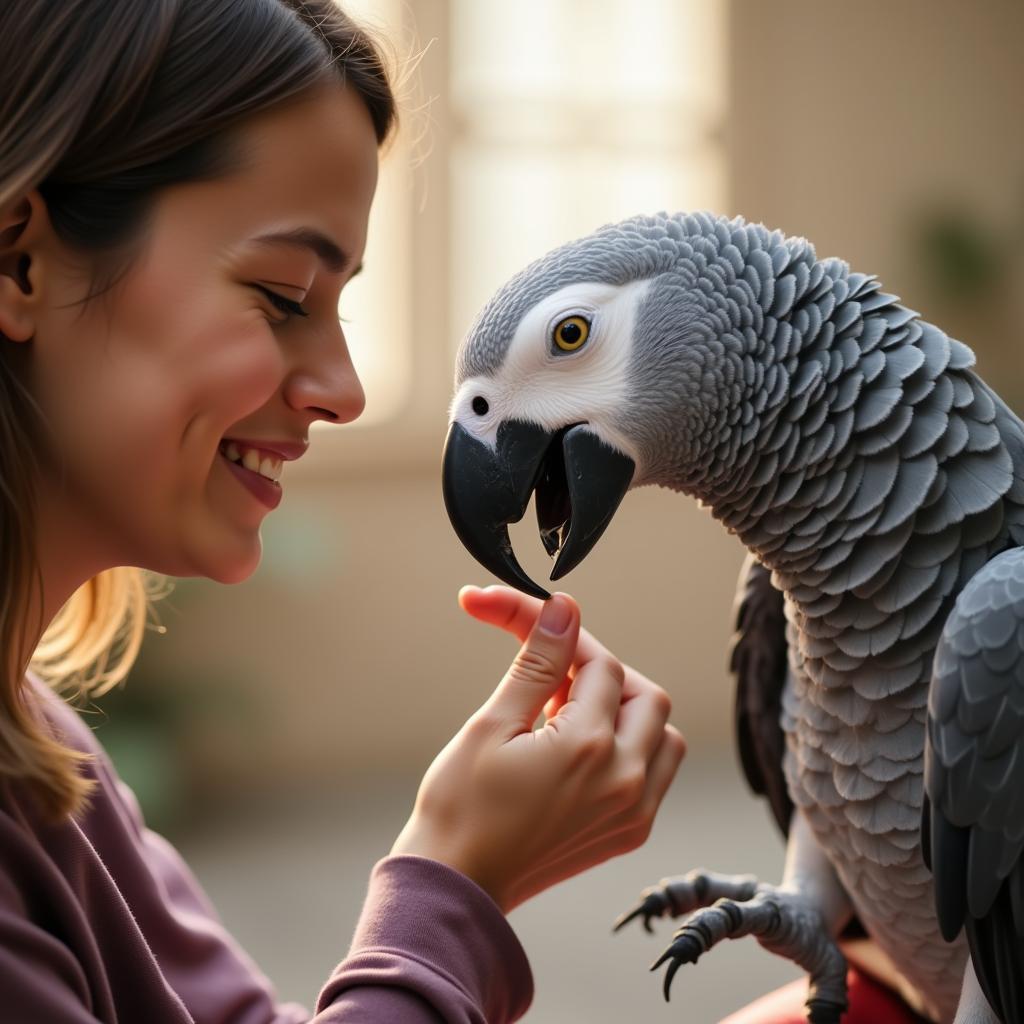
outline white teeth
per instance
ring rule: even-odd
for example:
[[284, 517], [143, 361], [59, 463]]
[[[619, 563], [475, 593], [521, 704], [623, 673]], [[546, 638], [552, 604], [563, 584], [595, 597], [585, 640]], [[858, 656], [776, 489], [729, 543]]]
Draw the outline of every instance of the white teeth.
[[247, 469], [275, 482], [279, 481], [283, 468], [283, 461], [273, 456], [265, 456], [261, 457], [259, 452], [248, 447], [243, 451], [235, 442], [228, 442], [223, 449], [224, 454], [229, 460], [242, 465]]
[[267, 457], [261, 460], [258, 472], [263, 476], [271, 480], [276, 482], [279, 478], [281, 474], [281, 462], [270, 457]]

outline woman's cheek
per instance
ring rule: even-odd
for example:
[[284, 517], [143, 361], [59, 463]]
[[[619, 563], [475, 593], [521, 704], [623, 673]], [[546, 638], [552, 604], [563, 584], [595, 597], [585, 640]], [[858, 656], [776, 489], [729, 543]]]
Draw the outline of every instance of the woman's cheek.
[[194, 366], [201, 369], [193, 377], [200, 390], [200, 401], [211, 412], [216, 410], [232, 422], [262, 407], [281, 388], [287, 369], [284, 353], [270, 325], [262, 315], [256, 314], [241, 327], [236, 323], [211, 332], [209, 337], [200, 340]]

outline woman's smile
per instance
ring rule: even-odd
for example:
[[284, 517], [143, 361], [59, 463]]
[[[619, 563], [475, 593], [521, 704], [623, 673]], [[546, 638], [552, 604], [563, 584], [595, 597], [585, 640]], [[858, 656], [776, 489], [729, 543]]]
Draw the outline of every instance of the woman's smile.
[[277, 441], [271, 442], [224, 438], [219, 447], [218, 454], [227, 464], [229, 469], [249, 491], [270, 509], [276, 508], [282, 497], [280, 482], [284, 462], [300, 458], [308, 446], [308, 442]]
[[[220, 448], [219, 457], [229, 470], [244, 487], [262, 503], [273, 511], [280, 502], [284, 492], [276, 478], [268, 476], [267, 472], [281, 472], [281, 462], [265, 458], [262, 463], [258, 463], [258, 455], [251, 449], [246, 449], [245, 459], [248, 463], [237, 461], [231, 457], [230, 451], [238, 451], [237, 447], [232, 443]], [[250, 468], [254, 462], [260, 468]], [[265, 473], [262, 467], [269, 467]]]

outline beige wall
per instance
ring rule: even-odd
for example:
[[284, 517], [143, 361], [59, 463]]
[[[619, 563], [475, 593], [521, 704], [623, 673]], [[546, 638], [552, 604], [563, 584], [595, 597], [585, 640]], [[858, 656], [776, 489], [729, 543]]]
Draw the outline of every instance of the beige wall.
[[[315, 486], [286, 500], [273, 529], [265, 530], [267, 556], [256, 577], [242, 586], [184, 585], [162, 613], [169, 635], [150, 641], [143, 670], [160, 671], [156, 685], [173, 686], [180, 679], [228, 680], [237, 694], [248, 693], [257, 706], [242, 713], [233, 739], [223, 714], [217, 712], [202, 756], [212, 757], [212, 744], [224, 744], [210, 784], [275, 784], [349, 772], [398, 773], [421, 769], [493, 687], [516, 647], [511, 638], [469, 620], [455, 605], [456, 590], [465, 582], [490, 582], [459, 545], [444, 515], [436, 470], [394, 479], [347, 480], [340, 486]], [[565, 585], [582, 602], [585, 623], [619, 653], [668, 687], [678, 700], [677, 719], [693, 745], [724, 742], [727, 689], [724, 672], [730, 603], [742, 549], [695, 505], [666, 492], [645, 491], [631, 496], [590, 560]], [[541, 578], [543, 555], [535, 531], [516, 530], [524, 564]], [[246, 753], [247, 744], [272, 742], [272, 750]], [[290, 530], [305, 536], [300, 546], [287, 543]]]
[[[862, 272], [879, 275], [887, 289], [978, 350], [982, 371], [1024, 407], [1024, 374], [1021, 370], [1024, 312], [1024, 253], [1018, 243], [1024, 223], [1024, 5], [1015, 0], [896, 0], [846, 4], [797, 0], [763, 3], [736, 0], [731, 4], [730, 115], [727, 126], [730, 211], [813, 240], [819, 256], [841, 256]], [[1006, 247], [1007, 282], [996, 297], [974, 309], [958, 308], [927, 289], [913, 237], [919, 213], [937, 207], [975, 214], [982, 229], [997, 233]]]
[[[417, 772], [492, 687], [513, 650], [512, 642], [466, 620], [454, 603], [459, 584], [487, 579], [462, 550], [445, 520], [437, 480], [444, 411], [439, 407], [425, 457], [391, 462], [394, 450], [341, 461], [336, 477], [314, 474], [289, 480], [286, 501], [267, 523], [265, 564], [250, 582], [236, 587], [186, 583], [162, 614], [170, 635], [151, 641], [138, 675], [157, 687], [229, 685], [239, 715], [205, 712], [191, 741], [192, 763], [210, 788], [283, 784], [369, 773]], [[1022, 130], [1024, 6], [1014, 2], [862, 2], [854, 5], [787, 1], [774, 3], [734, 2], [730, 7], [729, 210], [813, 239], [821, 255], [840, 254], [943, 323], [928, 301], [907, 240], [909, 219], [920, 201], [939, 194], [1019, 220], [1024, 213], [1024, 134]], [[590, 559], [563, 584], [583, 603], [585, 621], [614, 649], [664, 684], [676, 699], [675, 719], [690, 738], [691, 759], [731, 748], [731, 696], [724, 669], [733, 585], [742, 554], [736, 542], [690, 502], [663, 491], [633, 494]], [[984, 348], [982, 362], [1013, 391], [1019, 359], [1020, 309], [986, 316], [953, 311], [961, 337]], [[543, 571], [536, 534], [519, 530], [516, 545], [529, 569]], [[420, 289], [433, 296], [444, 291], [437, 260], [420, 267]], [[351, 444], [373, 445], [372, 436], [352, 435]]]

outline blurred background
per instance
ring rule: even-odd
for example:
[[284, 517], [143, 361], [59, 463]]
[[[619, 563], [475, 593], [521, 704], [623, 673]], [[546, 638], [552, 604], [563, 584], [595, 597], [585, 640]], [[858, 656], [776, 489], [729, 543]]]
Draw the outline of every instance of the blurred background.
[[[454, 600], [460, 584], [490, 581], [458, 544], [443, 511], [438, 478], [454, 350], [477, 309], [510, 274], [554, 245], [636, 212], [703, 209], [738, 215], [812, 239], [820, 256], [840, 256], [977, 351], [980, 370], [1018, 411], [1024, 410], [1022, 229], [1024, 225], [1023, 6], [1016, 0], [862, 0], [857, 5], [727, 0], [367, 0], [344, 5], [393, 40], [410, 76], [402, 133], [386, 155], [363, 273], [342, 300], [350, 341], [370, 399], [361, 424], [317, 431], [309, 456], [285, 473], [286, 501], [264, 524], [264, 563], [250, 580], [233, 588], [184, 579], [156, 610], [167, 633], [150, 637], [126, 688], [104, 696], [91, 720], [155, 825], [181, 847], [233, 931], [287, 997], [312, 1006], [319, 986], [346, 949], [373, 862], [385, 854], [409, 812], [420, 776], [436, 753], [493, 688], [515, 650], [512, 640], [465, 619]], [[647, 846], [539, 897], [512, 914], [537, 976], [531, 1022], [712, 1021], [798, 973], [748, 940], [726, 945], [677, 978], [668, 1007], [647, 968], [671, 933], [609, 935], [610, 922], [648, 883], [699, 866], [779, 878], [783, 849], [765, 810], [745, 789], [733, 750], [731, 689], [725, 670], [735, 579], [743, 554], [737, 542], [691, 502], [667, 492], [631, 494], [593, 555], [563, 583], [582, 603], [585, 626], [670, 691], [690, 752]], [[512, 539], [528, 572], [546, 579], [545, 559], [529, 514]]]

